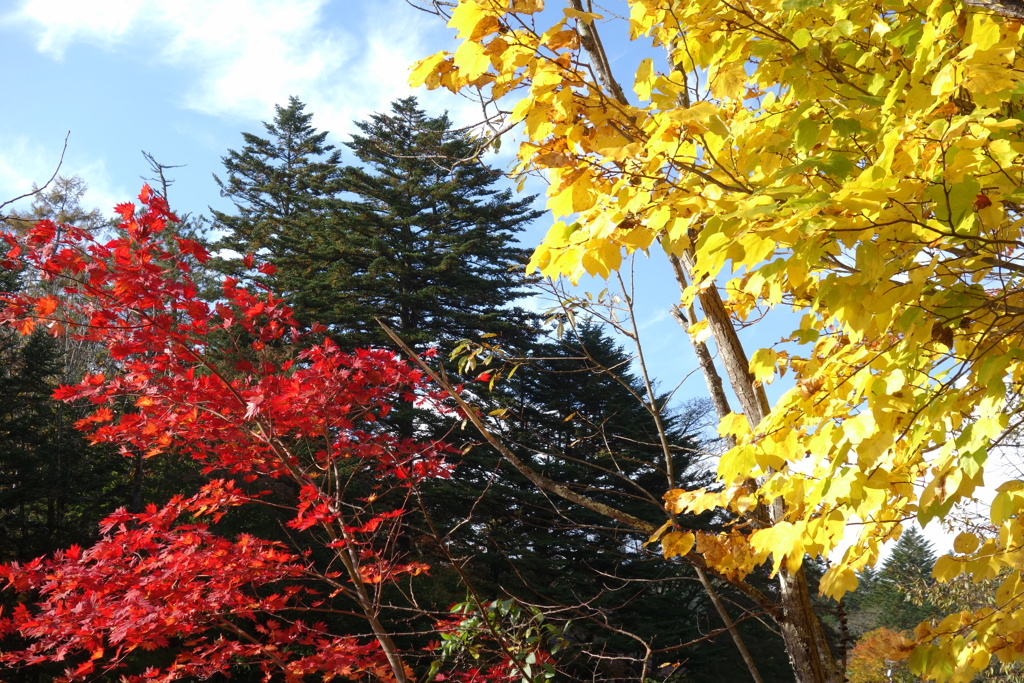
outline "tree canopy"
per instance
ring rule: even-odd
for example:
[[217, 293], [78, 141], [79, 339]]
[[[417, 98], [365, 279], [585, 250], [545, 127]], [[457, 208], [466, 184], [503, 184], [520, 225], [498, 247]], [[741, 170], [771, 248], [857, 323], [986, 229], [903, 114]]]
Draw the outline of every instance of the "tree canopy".
[[[552, 608], [597, 623], [573, 630], [574, 645], [591, 647], [585, 671], [615, 676], [667, 667], [668, 678], [683, 666], [653, 657], [704, 641], [711, 610], [688, 585], [685, 602], [700, 623], [661, 628], [628, 607], [670, 611], [680, 595], [659, 590], [662, 583], [691, 580], [684, 565], [644, 550], [642, 527], [613, 526], [584, 504], [568, 510], [504, 476], [493, 488], [516, 492], [491, 506], [473, 504], [464, 521], [436, 528], [443, 515], [419, 519], [412, 506], [453, 473], [452, 449], [439, 441], [398, 436], [383, 421], [403, 401], [443, 414], [451, 407], [423, 373], [382, 348], [343, 353], [336, 344], [301, 329], [280, 297], [228, 276], [216, 301], [203, 301], [193, 273], [211, 258], [203, 245], [176, 234], [166, 200], [146, 186], [140, 195], [142, 210], [127, 202], [115, 207], [123, 221], [107, 235], [43, 219], [26, 231], [3, 234], [8, 248], [0, 274], [25, 273], [50, 284], [33, 292], [10, 287], [1, 295], [0, 322], [23, 335], [51, 333], [104, 347], [110, 362], [53, 391], [53, 398], [88, 405], [74, 425], [94, 444], [107, 444], [135, 460], [179, 456], [192, 460], [203, 475], [162, 503], [114, 510], [101, 521], [98, 535], [43, 557], [0, 565], [0, 579], [12, 600], [0, 610], [0, 665], [29, 681], [41, 665], [63, 667], [67, 681], [118, 675], [129, 681], [264, 677], [407, 681], [424, 672], [441, 680], [549, 680], [559, 671], [579, 670], [552, 657], [569, 642], [529, 597], [559, 600]], [[653, 529], [661, 513], [658, 496], [669, 487], [694, 482], [695, 437], [670, 415], [658, 421], [666, 397], [650, 394], [652, 406], [636, 401], [642, 384], [624, 369], [630, 358], [596, 327], [585, 325], [536, 364], [549, 371], [525, 383], [516, 449], [571, 489], [633, 509]], [[433, 554], [472, 596], [446, 613], [422, 598], [426, 556]], [[496, 541], [509, 566], [486, 581], [468, 580], [494, 559], [455, 557], [462, 547]], [[529, 539], [505, 534], [501, 517], [531, 531]], [[458, 403], [465, 419], [480, 419], [482, 410]], [[564, 372], [581, 375], [578, 383], [557, 381]], [[701, 676], [734, 668], [704, 665]], [[423, 649], [426, 631], [442, 640]], [[757, 643], [778, 654], [773, 637]], [[261, 526], [268, 512], [281, 529]], [[507, 596], [484, 600], [480, 590]], [[531, 552], [547, 565], [528, 562]]]
[[514, 198], [510, 190], [497, 187], [503, 176], [477, 158], [477, 143], [466, 131], [454, 129], [447, 115], [428, 117], [414, 97], [393, 102], [389, 113], [378, 113], [357, 124], [359, 130], [346, 145], [360, 163], [345, 166], [339, 205], [340, 229], [321, 257], [325, 268], [333, 274], [323, 307], [326, 319], [349, 344], [391, 344], [374, 319], [382, 319], [416, 348], [497, 333], [509, 344], [525, 344], [534, 334], [529, 328], [530, 316], [515, 304], [524, 294], [524, 268], [529, 254], [515, 242], [525, 226], [542, 213], [532, 208], [533, 197]]
[[[417, 348], [485, 334], [502, 334], [509, 343], [526, 343], [533, 334], [524, 328], [531, 317], [514, 304], [522, 295], [527, 252], [514, 243], [519, 231], [541, 213], [531, 208], [532, 198], [513, 199], [510, 191], [496, 188], [502, 176], [476, 159], [476, 142], [464, 131], [454, 130], [447, 116], [429, 117], [413, 98], [395, 101], [390, 113], [378, 113], [357, 124], [359, 130], [346, 145], [358, 162], [343, 166], [341, 152], [326, 142], [327, 131], [316, 131], [303, 103], [293, 96], [287, 107], [278, 107], [274, 121], [265, 125], [269, 139], [244, 133], [245, 147], [224, 157], [227, 180], [219, 181], [223, 194], [236, 202], [237, 216], [214, 211], [218, 226], [229, 231], [216, 245], [243, 254], [261, 254], [276, 270], [262, 279], [288, 297], [301, 324], [326, 324], [332, 337], [346, 348], [392, 345], [375, 320], [383, 320]], [[221, 266], [229, 273], [233, 267], [230, 260]]]
[[214, 176], [222, 195], [235, 203], [237, 214], [212, 210], [216, 228], [224, 232], [214, 246], [234, 252], [218, 265], [227, 272], [240, 272], [238, 258], [255, 253], [277, 267], [278, 273], [263, 273], [260, 279], [282, 293], [297, 293], [305, 282], [303, 265], [307, 262], [309, 240], [330, 228], [334, 195], [339, 191], [341, 152], [326, 141], [327, 131], [316, 131], [312, 124], [312, 114], [305, 111], [305, 106], [297, 97], [291, 97], [287, 106], [276, 106], [274, 122], [264, 122], [267, 138], [250, 133], [242, 133], [245, 144], [240, 151], [230, 151], [222, 160], [227, 173], [224, 180]]
[[[136, 681], [206, 678], [249, 666], [293, 682], [315, 673], [327, 678], [408, 681], [409, 670], [381, 615], [380, 592], [389, 582], [423, 573], [425, 566], [392, 553], [394, 544], [377, 539], [404, 514], [409, 489], [430, 478], [448, 476], [447, 447], [438, 442], [401, 439], [375, 427], [397, 402], [436, 400], [419, 373], [385, 350], [363, 350], [345, 355], [330, 340], [298, 350], [301, 335], [286, 305], [271, 293], [250, 291], [228, 277], [216, 304], [201, 301], [190, 271], [210, 257], [199, 243], [172, 235], [177, 248], [169, 251], [164, 231], [177, 218], [147, 185], [140, 195], [143, 211], [126, 202], [116, 208], [122, 219], [115, 239], [101, 241], [89, 231], [43, 219], [22, 236], [5, 232], [4, 271], [23, 270], [56, 282], [56, 293], [5, 292], [0, 321], [25, 335], [40, 327], [104, 345], [116, 367], [107, 374], [95, 371], [53, 392], [58, 400], [87, 400], [92, 410], [76, 424], [95, 443], [111, 445], [130, 457], [178, 452], [194, 460], [207, 476], [197, 489], [136, 511], [115, 509], [100, 524], [100, 540], [86, 547], [75, 544], [48, 557], [0, 565], [3, 584], [26, 598], [0, 615], [0, 666], [19, 667], [50, 661], [64, 663], [66, 679], [77, 680], [117, 671]], [[224, 517], [245, 506], [265, 506], [283, 513], [288, 542], [220, 533]], [[361, 499], [340, 494], [356, 476], [372, 476], [377, 486]], [[357, 616], [361, 630], [337, 630], [337, 615]], [[157, 649], [162, 653], [142, 668], [133, 654]], [[207, 337], [215, 329], [237, 344], [212, 346]], [[219, 360], [221, 352], [233, 357], [230, 370]]]
[[[543, 171], [551, 180], [547, 206], [558, 220], [533, 255], [532, 266], [551, 276], [607, 275], [635, 250], [661, 250], [674, 266], [695, 346], [713, 340], [739, 405], [737, 412], [722, 411], [720, 430], [736, 444], [719, 462], [720, 490], [669, 492], [669, 513], [724, 507], [736, 515], [737, 525], [726, 533], [697, 533], [692, 552], [737, 579], [768, 560], [779, 577], [784, 618], [780, 623], [799, 681], [839, 681], [842, 675], [821, 638], [799, 574], [805, 555], [829, 556], [843, 540], [851, 543], [820, 581], [823, 592], [838, 599], [857, 585], [857, 572], [877, 562], [881, 544], [900, 535], [905, 521], [941, 519], [980, 487], [990, 455], [1017, 424], [1016, 404], [1024, 382], [1020, 321], [1024, 243], [1021, 232], [1024, 160], [1021, 23], [1009, 2], [765, 0], [741, 3], [632, 0], [613, 14], [578, 0], [547, 12], [542, 1], [459, 0], [448, 16], [461, 41], [457, 50], [428, 57], [413, 67], [412, 83], [477, 94], [523, 128], [519, 172]], [[904, 645], [914, 671], [930, 677], [967, 681], [994, 657], [1013, 659], [1020, 648], [1024, 599], [1018, 567], [1024, 485], [1012, 479], [999, 484], [991, 513], [992, 537], [963, 529], [951, 554], [938, 558], [932, 573], [942, 582], [966, 572], [980, 581], [1006, 570], [999, 608], [951, 614]], [[735, 331], [759, 310], [783, 307], [800, 316], [787, 344], [745, 350]], [[610, 36], [649, 51], [636, 70], [624, 71], [603, 50]], [[761, 385], [784, 376], [790, 387], [772, 406]]]

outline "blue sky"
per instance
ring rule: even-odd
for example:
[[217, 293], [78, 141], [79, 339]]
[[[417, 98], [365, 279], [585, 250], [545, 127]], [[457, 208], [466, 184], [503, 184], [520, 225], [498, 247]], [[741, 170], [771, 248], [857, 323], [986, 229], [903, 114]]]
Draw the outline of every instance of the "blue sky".
[[[0, 202], [21, 194], [50, 177], [56, 167], [66, 135], [70, 132], [61, 175], [80, 175], [91, 187], [85, 202], [108, 212], [114, 204], [135, 196], [149, 169], [140, 152], [149, 151], [160, 163], [185, 166], [172, 171], [171, 204], [180, 213], [206, 214], [208, 208], [229, 209], [211, 176], [222, 171], [220, 157], [242, 145], [241, 131], [263, 134], [262, 121], [273, 119], [274, 107], [294, 94], [306, 103], [318, 129], [331, 131], [330, 141], [339, 147], [354, 129], [353, 122], [387, 109], [392, 100], [415, 93], [433, 114], [447, 110], [460, 126], [479, 121], [479, 105], [448, 93], [413, 90], [407, 86], [408, 67], [417, 59], [453, 46], [453, 32], [438, 19], [399, 0], [5, 0], [0, 7], [0, 83], [8, 101], [0, 120]], [[689, 345], [667, 313], [677, 298], [668, 268], [657, 258], [660, 267], [652, 273], [650, 263], [641, 264], [640, 322], [664, 388], [672, 386], [693, 370]], [[523, 238], [528, 246], [538, 242], [549, 225], [543, 217]], [[704, 383], [698, 376], [683, 389], [686, 395], [701, 395]], [[596, 293], [606, 284], [592, 281], [583, 286]], [[625, 45], [612, 57], [629, 58]], [[505, 167], [510, 156], [490, 161]], [[534, 184], [530, 191], [543, 193], [544, 185]], [[509, 155], [515, 145], [505, 144], [502, 154]]]
[[[274, 107], [294, 94], [306, 103], [318, 129], [331, 131], [330, 141], [339, 147], [354, 129], [353, 122], [387, 109], [392, 100], [415, 93], [433, 114], [447, 110], [460, 126], [479, 121], [479, 106], [448, 93], [413, 90], [407, 86], [408, 67], [417, 59], [453, 46], [453, 32], [438, 19], [397, 0], [8, 0], [0, 5], [0, 85], [8, 100], [0, 119], [0, 202], [21, 194], [50, 177], [56, 167], [66, 135], [70, 134], [61, 174], [81, 176], [91, 188], [85, 202], [107, 212], [115, 204], [135, 196], [148, 170], [141, 149], [165, 164], [185, 166], [172, 170], [171, 206], [180, 213], [206, 214], [209, 207], [231, 210], [212, 181], [227, 150], [242, 147], [241, 131], [263, 134], [262, 121], [273, 119]], [[665, 260], [657, 255], [637, 262], [639, 320], [652, 373], [666, 390], [687, 379], [679, 395], [687, 398], [707, 393], [686, 338], [668, 313], [679, 294]], [[627, 44], [611, 43], [610, 54], [626, 74], [638, 51]], [[523, 238], [528, 247], [540, 240], [550, 223], [543, 217]], [[604, 288], [606, 283], [593, 281], [582, 285], [594, 293]], [[504, 167], [511, 160], [507, 155], [490, 162]], [[505, 143], [502, 154], [509, 155], [515, 146]], [[530, 191], [544, 193], [539, 182]]]
[[[262, 132], [260, 121], [272, 119], [275, 105], [295, 94], [306, 102], [318, 128], [332, 131], [337, 144], [353, 129], [352, 123], [412, 92], [406, 84], [407, 64], [446, 45], [449, 32], [440, 22], [398, 0], [350, 1], [294, 0], [7, 0], [0, 8], [0, 57], [6, 66], [0, 78], [8, 102], [0, 119], [0, 197], [10, 198], [47, 179], [57, 163], [66, 132], [71, 134], [62, 174], [80, 174], [91, 186], [89, 202], [104, 207], [137, 193], [146, 165], [139, 151], [145, 149], [165, 164], [187, 164], [175, 172], [178, 182], [170, 199], [180, 210], [200, 212], [221, 202], [211, 178], [227, 149], [240, 146], [240, 131]], [[465, 100], [424, 93], [425, 104], [432, 110], [451, 109], [460, 120], [469, 114]]]

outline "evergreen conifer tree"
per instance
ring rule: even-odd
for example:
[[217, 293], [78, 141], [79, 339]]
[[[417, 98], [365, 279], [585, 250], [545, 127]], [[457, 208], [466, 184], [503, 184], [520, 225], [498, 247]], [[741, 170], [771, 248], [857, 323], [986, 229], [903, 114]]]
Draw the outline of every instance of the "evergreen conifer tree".
[[879, 609], [878, 625], [898, 630], [912, 630], [919, 623], [935, 615], [936, 609], [928, 603], [918, 604], [910, 599], [921, 585], [932, 582], [931, 571], [936, 559], [931, 544], [916, 527], [909, 527], [901, 536], [883, 565], [873, 588], [870, 600]]
[[530, 209], [532, 197], [514, 201], [510, 191], [495, 188], [501, 175], [475, 159], [476, 143], [466, 132], [454, 130], [447, 116], [429, 117], [413, 97], [393, 102], [390, 114], [375, 114], [358, 125], [359, 131], [347, 145], [361, 164], [345, 166], [340, 216], [343, 228], [327, 247], [318, 314], [347, 345], [391, 345], [374, 320], [382, 319], [415, 348], [488, 333], [499, 334], [507, 345], [526, 341], [521, 325], [531, 317], [510, 305], [523, 294], [521, 276], [512, 271], [526, 263], [528, 253], [515, 245], [515, 235], [541, 212]]
[[882, 627], [903, 631], [911, 630], [937, 613], [936, 607], [926, 600], [926, 587], [932, 583], [931, 570], [935, 561], [935, 555], [930, 543], [916, 527], [910, 527], [904, 531], [880, 569], [866, 572], [860, 576], [860, 588], [846, 603], [850, 613], [850, 624], [855, 634]]
[[317, 132], [301, 102], [293, 97], [266, 127], [269, 139], [245, 133], [243, 150], [225, 155], [226, 180], [217, 179], [223, 195], [236, 203], [237, 215], [214, 211], [217, 226], [228, 233], [215, 245], [241, 254], [257, 253], [278, 269], [265, 282], [290, 300], [300, 323], [324, 323], [344, 348], [391, 344], [375, 321], [381, 318], [417, 349], [444, 341], [490, 333], [502, 335], [506, 343], [525, 343], [530, 337], [521, 330], [529, 315], [511, 304], [523, 294], [521, 277], [511, 270], [525, 263], [528, 254], [514, 244], [515, 234], [541, 213], [530, 208], [532, 198], [513, 200], [510, 191], [496, 189], [500, 174], [476, 161], [474, 140], [466, 132], [454, 130], [447, 116], [429, 117], [412, 97], [393, 103], [391, 114], [375, 114], [357, 125], [360, 132], [347, 145], [360, 164], [341, 167], [341, 153], [326, 141], [327, 132]]
[[[578, 656], [570, 667], [577, 680], [637, 680], [644, 646], [670, 649], [677, 661], [684, 661], [688, 681], [737, 680], [746, 674], [728, 635], [702, 642], [701, 637], [721, 625], [699, 582], [688, 567], [641, 546], [648, 538], [590, 511], [544, 494], [484, 445], [467, 451], [451, 480], [431, 483], [426, 495], [436, 527], [452, 530], [444, 540], [479, 595], [512, 596], [528, 604], [545, 606], [555, 621], [572, 619], [571, 637]], [[557, 343], [537, 344], [535, 356], [495, 390], [507, 413], [494, 427], [508, 446], [545, 476], [594, 499], [656, 524], [663, 504], [661, 497], [670, 486], [657, 427], [641, 400], [644, 396], [642, 381], [630, 372], [631, 356], [597, 325], [583, 323]], [[675, 475], [671, 485], [698, 488], [711, 482], [703, 465], [702, 437], [685, 426], [701, 420], [665, 409], [665, 424]], [[765, 675], [787, 671], [781, 641], [753, 620], [740, 626]], [[731, 609], [753, 607], [744, 597], [721, 586]], [[711, 519], [680, 518], [682, 526], [707, 526]], [[669, 648], [699, 640], [701, 645], [676, 652]], [[433, 573], [438, 583], [447, 579], [439, 569]]]
[[[326, 142], [327, 132], [316, 130], [311, 124], [312, 114], [305, 112], [305, 106], [297, 97], [291, 97], [286, 107], [277, 106], [273, 123], [263, 123], [268, 137], [264, 138], [250, 133], [243, 133], [244, 145], [240, 151], [230, 151], [222, 160], [227, 174], [224, 180], [214, 175], [222, 196], [234, 202], [238, 214], [212, 210], [216, 228], [224, 232], [214, 248], [231, 250], [237, 255], [253, 254], [277, 266], [277, 272], [263, 279], [278, 294], [290, 296], [297, 306], [302, 307], [305, 293], [305, 275], [310, 265], [309, 253], [312, 241], [323, 240], [324, 233], [331, 234], [336, 195], [340, 190], [341, 152]], [[235, 269], [236, 259], [219, 259], [217, 267], [230, 274]]]
[[[155, 495], [179, 493], [184, 482], [199, 473], [187, 463], [166, 458], [151, 460], [144, 472], [142, 453], [130, 459], [106, 447], [91, 445], [73, 425], [89, 412], [88, 406], [68, 404], [50, 398], [59, 385], [76, 383], [87, 373], [106, 370], [109, 362], [104, 349], [97, 344], [67, 336], [54, 337], [42, 326], [26, 338], [9, 329], [0, 329], [0, 560], [26, 560], [75, 543], [86, 544], [97, 538], [99, 520], [118, 506], [138, 510]], [[23, 233], [39, 220], [46, 219], [96, 232], [113, 229], [113, 225], [99, 210], [82, 205], [88, 186], [80, 176], [61, 176], [35, 194], [30, 208], [0, 218], [0, 227]], [[57, 294], [61, 280], [30, 279], [9, 270], [0, 274], [0, 292], [29, 291]]]

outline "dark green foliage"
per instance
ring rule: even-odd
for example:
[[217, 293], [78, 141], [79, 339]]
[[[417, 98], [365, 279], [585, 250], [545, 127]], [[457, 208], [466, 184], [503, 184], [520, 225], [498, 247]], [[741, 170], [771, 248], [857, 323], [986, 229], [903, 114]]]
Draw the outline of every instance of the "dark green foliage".
[[[77, 383], [85, 373], [108, 370], [105, 351], [95, 344], [63, 336], [54, 338], [43, 325], [26, 338], [7, 328], [0, 329], [0, 561], [26, 560], [75, 544], [86, 545], [97, 537], [99, 521], [119, 506], [139, 510], [144, 503], [164, 499], [188, 486], [188, 479], [198, 474], [192, 464], [170, 456], [162, 459], [127, 458], [107, 448], [94, 447], [83, 439], [73, 423], [89, 414], [91, 407], [53, 401], [51, 394], [59, 385]], [[81, 177], [60, 177], [36, 195], [29, 210], [4, 217], [3, 227], [20, 232], [42, 218], [98, 232], [113, 228], [98, 210], [87, 210], [81, 203], [87, 188]], [[24, 281], [15, 273], [7, 270], [0, 271], [0, 291], [7, 292], [25, 289], [54, 293], [57, 281]]]
[[[509, 343], [527, 341], [521, 325], [531, 317], [510, 305], [521, 295], [521, 277], [512, 270], [526, 262], [526, 252], [513, 245], [515, 234], [541, 213], [530, 209], [531, 198], [513, 201], [510, 192], [494, 189], [501, 175], [469, 158], [475, 150], [473, 141], [465, 132], [453, 131], [448, 117], [429, 118], [411, 98], [394, 103], [392, 114], [376, 114], [358, 125], [361, 132], [347, 144], [360, 164], [340, 167], [340, 153], [325, 141], [327, 133], [314, 130], [301, 102], [292, 97], [287, 108], [278, 107], [274, 123], [265, 125], [270, 139], [244, 133], [245, 147], [223, 158], [228, 175], [221, 183], [222, 194], [236, 203], [237, 216], [214, 211], [217, 227], [228, 232], [215, 246], [262, 256], [278, 269], [266, 282], [289, 299], [301, 324], [324, 323], [344, 348], [392, 345], [374, 320], [380, 318], [417, 348], [487, 333], [501, 333]], [[230, 272], [231, 261], [220, 266]]]
[[[65, 337], [54, 338], [41, 326], [26, 338], [8, 328], [0, 328], [0, 561], [27, 560], [70, 545], [87, 543], [98, 535], [98, 521], [117, 506], [128, 504], [131, 464], [111, 451], [91, 448], [72, 426], [87, 411], [52, 400], [50, 395], [59, 384], [76, 381], [86, 369], [96, 369], [93, 348]], [[98, 231], [109, 225], [97, 210], [87, 210], [80, 205], [87, 188], [81, 177], [60, 177], [36, 194], [30, 209], [4, 217], [0, 228], [22, 232], [43, 218]], [[28, 288], [52, 291], [53, 283], [23, 280], [18, 274], [4, 269], [0, 274], [0, 292], [10, 292]]]
[[[118, 505], [126, 502], [130, 464], [114, 452], [90, 448], [73, 427], [73, 422], [84, 415], [84, 411], [52, 400], [50, 395], [65, 374], [63, 343], [40, 330], [25, 338], [10, 330], [1, 330], [0, 335], [0, 561], [27, 560], [75, 543], [85, 543], [96, 537], [98, 520]], [[3, 271], [0, 286], [5, 292], [19, 286], [10, 271]]]
[[[529, 481], [483, 445], [471, 449], [460, 463], [454, 479], [426, 492], [432, 518], [447, 531], [446, 546], [479, 595], [498, 597], [513, 596], [528, 604], [541, 606], [556, 623], [573, 620], [568, 632], [573, 644], [560, 658], [562, 671], [579, 680], [638, 680], [647, 647], [667, 650], [648, 659], [649, 665], [680, 663], [661, 672], [647, 670], [647, 678], [658, 680], [672, 670], [692, 681], [738, 680], [747, 676], [730, 637], [724, 633], [705, 641], [704, 636], [722, 626], [692, 570], [682, 562], [662, 559], [659, 546], [641, 547], [647, 537], [590, 511], [537, 491]], [[659, 525], [665, 518], [661, 497], [670, 486], [658, 427], [644, 405], [643, 383], [629, 372], [630, 356], [597, 326], [584, 325], [561, 342], [538, 345], [533, 361], [521, 367], [510, 381], [497, 387], [500, 403], [510, 411], [497, 427], [505, 442], [542, 474], [587, 496]], [[680, 413], [663, 410], [666, 442], [672, 455], [672, 486], [700, 487], [711, 480], [702, 463], [705, 445], [698, 432], [708, 406], [692, 405]], [[780, 640], [752, 619], [740, 626], [766, 674], [789, 670]], [[720, 586], [736, 618], [752, 604], [724, 585]], [[691, 527], [708, 527], [710, 519], [680, 518], [680, 524]], [[693, 641], [700, 643], [681, 649], [671, 649]], [[436, 580], [443, 580], [444, 572], [434, 571]]]
[[471, 158], [476, 144], [465, 132], [453, 131], [448, 117], [427, 117], [413, 97], [393, 103], [391, 114], [376, 114], [358, 125], [360, 131], [347, 145], [361, 164], [346, 166], [343, 177], [344, 195], [339, 209], [343, 229], [332, 243], [325, 244], [325, 271], [317, 274], [324, 295], [317, 311], [347, 345], [391, 345], [373, 319], [381, 318], [416, 349], [485, 333], [502, 333], [505, 344], [526, 341], [520, 326], [529, 316], [508, 306], [523, 294], [517, 272], [527, 262], [527, 253], [514, 245], [515, 234], [542, 212], [531, 210], [532, 197], [515, 201], [509, 191], [494, 188], [501, 175]]
[[931, 545], [915, 527], [909, 527], [901, 536], [883, 565], [873, 586], [868, 600], [880, 613], [877, 625], [899, 630], [911, 630], [919, 623], [928, 619], [936, 614], [934, 607], [928, 603], [918, 604], [911, 599], [922, 586], [931, 582], [931, 571], [936, 559]]
[[930, 544], [916, 527], [910, 527], [903, 532], [880, 570], [867, 570], [861, 575], [859, 588], [846, 602], [852, 631], [857, 634], [880, 627], [885, 627], [899, 631], [913, 630], [920, 622], [925, 621], [936, 615], [939, 611], [925, 599], [926, 587], [932, 583], [931, 570], [935, 561], [935, 555]]
[[[216, 229], [226, 232], [213, 247], [234, 251], [239, 256], [253, 254], [276, 265], [279, 271], [263, 281], [278, 294], [296, 297], [296, 304], [301, 303], [304, 282], [301, 276], [309, 267], [311, 241], [333, 232], [335, 197], [340, 190], [340, 151], [325, 142], [328, 132], [319, 132], [311, 125], [312, 115], [304, 112], [304, 104], [292, 96], [287, 107], [277, 106], [274, 122], [265, 124], [267, 139], [248, 133], [242, 133], [245, 144], [241, 151], [230, 151], [222, 160], [227, 174], [225, 180], [214, 176], [222, 195], [235, 203], [237, 215], [212, 210]], [[231, 258], [219, 262], [219, 268], [230, 274], [239, 268], [239, 260]]]

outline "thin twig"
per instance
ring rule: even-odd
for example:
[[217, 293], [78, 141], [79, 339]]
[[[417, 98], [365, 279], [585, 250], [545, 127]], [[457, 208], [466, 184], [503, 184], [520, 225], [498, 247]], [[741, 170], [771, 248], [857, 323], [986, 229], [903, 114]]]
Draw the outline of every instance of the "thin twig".
[[55, 170], [49, 179], [40, 187], [36, 187], [31, 191], [0, 204], [0, 210], [11, 204], [31, 196], [37, 195], [44, 191], [56, 178], [62, 166], [64, 158], [67, 149], [70, 132], [69, 130], [65, 138], [59, 160]]

